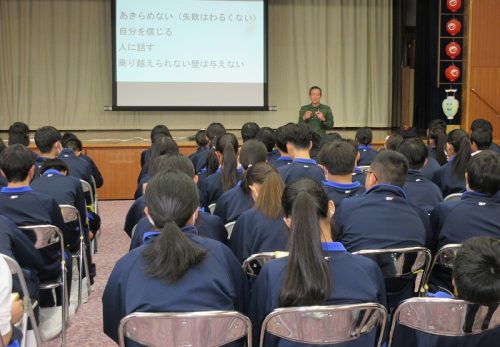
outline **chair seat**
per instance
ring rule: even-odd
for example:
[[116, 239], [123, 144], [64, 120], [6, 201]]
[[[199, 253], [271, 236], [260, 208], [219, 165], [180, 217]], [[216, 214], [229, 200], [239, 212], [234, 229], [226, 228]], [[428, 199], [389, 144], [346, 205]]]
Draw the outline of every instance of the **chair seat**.
[[62, 279], [60, 278], [56, 279], [58, 280], [49, 281], [41, 283], [40, 284], [40, 289], [53, 289], [61, 286], [62, 284]]

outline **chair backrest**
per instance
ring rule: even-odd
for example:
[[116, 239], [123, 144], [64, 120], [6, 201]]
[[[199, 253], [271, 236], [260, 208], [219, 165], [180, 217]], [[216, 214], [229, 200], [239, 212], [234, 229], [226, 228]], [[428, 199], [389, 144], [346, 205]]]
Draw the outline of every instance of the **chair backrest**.
[[264, 265], [266, 263], [276, 258], [276, 252], [263, 252], [261, 253], [254, 254], [249, 257], [243, 262], [243, 268], [247, 275], [252, 276], [257, 276]]
[[247, 346], [252, 346], [252, 328], [250, 320], [240, 313], [233, 311], [208, 311], [206, 312], [172, 313], [132, 313], [121, 320], [119, 328], [119, 345], [125, 347], [125, 337], [150, 347], [169, 346], [188, 346], [192, 347], [213, 346], [221, 346], [240, 339], [247, 336]]
[[231, 222], [230, 222], [226, 224], [225, 225], [226, 231], [227, 229], [228, 238], [229, 240], [232, 234], [233, 229], [236, 222], [237, 221], [233, 221]]
[[284, 339], [296, 342], [308, 344], [331, 344], [351, 341], [356, 339], [365, 334], [369, 333], [375, 328], [380, 327], [377, 346], [381, 345], [383, 339], [387, 315], [387, 311], [382, 305], [375, 303], [366, 303], [362, 304], [323, 306], [280, 308], [275, 310], [266, 317], [262, 325], [260, 337], [260, 347], [264, 346], [265, 333], [269, 333]]
[[431, 298], [412, 298], [402, 302], [394, 312], [390, 332], [390, 338], [389, 347], [391, 345], [396, 325], [402, 325], [413, 329], [432, 334], [446, 336], [462, 336], [479, 333], [500, 326], [500, 307], [498, 304], [491, 307], [483, 306], [455, 299]]
[[431, 253], [426, 247], [409, 247], [407, 248], [381, 249], [367, 250], [363, 250], [352, 253], [355, 254], [366, 256], [377, 262], [381, 269], [385, 279], [404, 277], [412, 274], [416, 276], [414, 292], [419, 293], [429, 270], [431, 259]]
[[37, 249], [45, 248], [54, 244], [61, 243], [62, 247], [62, 250], [64, 250], [64, 246], [63, 235], [59, 228], [55, 226], [47, 224], [48, 225], [42, 225], [22, 226], [18, 229], [26, 230], [30, 231], [34, 233], [35, 239], [34, 247]]
[[448, 244], [439, 249], [433, 259], [425, 281], [427, 284], [432, 274], [432, 272], [435, 266], [439, 266], [450, 269], [453, 269], [453, 265], [457, 252], [460, 248], [462, 244]]
[[461, 200], [462, 193], [454, 193], [447, 195], [444, 199], [444, 201], [450, 201]]
[[212, 205], [211, 203], [208, 207], [209, 210], [211, 214], [213, 214], [215, 210], [216, 206], [216, 205], [214, 202]]
[[358, 170], [359, 169], [364, 173], [365, 173], [370, 169], [370, 165], [365, 165], [361, 166], [358, 166]]
[[95, 209], [95, 205], [94, 194], [91, 184], [86, 181], [82, 179], [80, 179], [81, 185], [82, 185], [82, 189], [84, 193], [89, 193], [91, 200], [91, 204], [94, 209]]

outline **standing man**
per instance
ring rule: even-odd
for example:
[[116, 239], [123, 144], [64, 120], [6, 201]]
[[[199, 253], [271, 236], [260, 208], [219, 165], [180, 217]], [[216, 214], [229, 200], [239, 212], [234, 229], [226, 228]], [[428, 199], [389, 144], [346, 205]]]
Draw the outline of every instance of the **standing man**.
[[322, 95], [322, 91], [320, 87], [316, 86], [312, 86], [309, 90], [309, 96], [311, 103], [307, 105], [302, 106], [299, 112], [299, 123], [304, 122], [310, 126], [311, 130], [317, 134], [322, 137], [326, 134], [326, 129], [332, 129], [334, 124], [333, 115], [331, 109], [329, 106], [321, 104], [320, 101]]

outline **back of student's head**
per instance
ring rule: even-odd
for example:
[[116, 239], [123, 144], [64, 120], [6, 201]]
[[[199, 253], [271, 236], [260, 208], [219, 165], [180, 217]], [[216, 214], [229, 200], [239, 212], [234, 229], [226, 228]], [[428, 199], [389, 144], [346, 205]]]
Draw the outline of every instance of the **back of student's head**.
[[0, 155], [0, 167], [4, 173], [6, 178], [7, 178], [8, 182], [21, 182], [25, 180], [28, 176], [30, 170], [34, 164], [34, 160], [32, 155], [30, 151], [26, 146], [19, 144], [15, 144], [6, 148]]
[[0, 136], [0, 155], [2, 152], [6, 147], [6, 146], [2, 138]]
[[446, 134], [447, 126], [447, 125], [445, 121], [441, 119], [434, 119], [430, 121], [428, 125], [428, 130], [435, 128], [439, 128], [445, 132]]
[[72, 137], [74, 138], [69, 138], [64, 141], [63, 142], [63, 147], [66, 148], [70, 149], [74, 152], [81, 152], [83, 148], [83, 146], [81, 140], [76, 137]]
[[213, 146], [215, 146], [215, 140], [226, 133], [226, 129], [224, 127], [221, 123], [212, 123], [207, 127], [206, 131], [206, 134], [208, 139], [212, 145]]
[[320, 150], [326, 145], [335, 142], [340, 142], [342, 141], [342, 137], [339, 133], [335, 132], [331, 133], [329, 133], [322, 137], [319, 143], [319, 148]]
[[471, 144], [476, 146], [477, 150], [485, 150], [489, 149], [489, 148], [492, 143], [492, 133], [481, 128], [472, 131], [470, 139]]
[[353, 171], [354, 171], [357, 153], [357, 149], [347, 142], [332, 142], [322, 147], [319, 153], [319, 163], [325, 167], [330, 175], [352, 175]]
[[435, 158], [441, 166], [447, 163], [446, 152], [445, 154], [446, 149], [446, 145], [447, 137], [446, 133], [444, 129], [440, 127], [429, 128], [428, 132], [427, 137], [429, 144], [435, 148]]
[[174, 154], [169, 154], [161, 155], [151, 162], [149, 173], [152, 177], [160, 172], [169, 171], [176, 171], [181, 172], [187, 175], [192, 178], [195, 176], [195, 169], [190, 159], [178, 153]]
[[195, 136], [195, 139], [197, 146], [201, 147], [205, 147], [208, 143], [207, 137], [206, 134], [206, 130], [198, 130]]
[[170, 131], [165, 125], [161, 124], [160, 125], [156, 125], [151, 131], [150, 135], [151, 141], [153, 144], [155, 142], [157, 138], [164, 136], [166, 136], [172, 138]]
[[260, 129], [259, 125], [257, 123], [253, 122], [248, 122], [244, 124], [243, 125], [241, 129], [241, 135], [244, 143], [245, 142], [255, 138]]
[[373, 136], [371, 128], [367, 127], [362, 127], [357, 130], [355, 135], [355, 139], [360, 145], [364, 145], [366, 146], [371, 144], [373, 139]]
[[277, 128], [275, 134], [275, 142], [276, 146], [281, 152], [286, 153], [287, 153], [286, 140], [285, 131], [286, 125], [284, 125]]
[[62, 134], [61, 141], [62, 146], [65, 148], [65, 145], [68, 140], [78, 138], [75, 133], [70, 132], [66, 132]]
[[267, 150], [265, 146], [261, 141], [254, 139], [244, 142], [239, 152], [239, 160], [242, 167], [246, 170], [250, 166], [254, 165], [260, 162], [266, 162], [267, 158]]
[[282, 210], [281, 201], [284, 185], [283, 181], [276, 169], [264, 162], [260, 162], [248, 168], [245, 173], [242, 179], [241, 186], [246, 193], [250, 194], [251, 186], [259, 185], [257, 197], [255, 201], [255, 208], [261, 212], [265, 216], [269, 218], [278, 218], [281, 214]]
[[328, 217], [329, 211], [328, 198], [322, 187], [315, 181], [308, 179], [302, 179], [286, 186], [282, 198], [282, 203], [285, 216], [291, 218], [291, 228], [289, 236], [289, 254], [284, 283], [279, 296], [279, 307], [319, 305], [329, 296], [331, 288], [331, 276], [328, 264], [323, 255], [321, 244], [321, 233], [320, 220]]
[[266, 146], [267, 152], [272, 152], [273, 148], [274, 148], [276, 143], [275, 136], [275, 132], [272, 128], [268, 127], [262, 127], [258, 132], [256, 136], [256, 139], [262, 142]]
[[63, 160], [57, 158], [55, 159], [49, 159], [45, 161], [40, 169], [40, 174], [42, 175], [48, 170], [55, 170], [61, 172], [65, 171], [68, 172], [68, 168], [66, 164]]
[[485, 131], [493, 132], [493, 128], [492, 124], [488, 120], [479, 118], [480, 119], [475, 119], [471, 124], [470, 130], [473, 131], [480, 129], [484, 130]]
[[287, 124], [284, 129], [283, 139], [285, 143], [290, 143], [294, 147], [303, 150], [308, 150], [312, 143], [312, 132], [309, 126], [303, 123], [297, 124]]
[[230, 189], [235, 185], [237, 180], [236, 176], [237, 164], [237, 156], [239, 145], [238, 141], [234, 134], [230, 133], [226, 133], [217, 139], [217, 142], [215, 147], [215, 151], [220, 153], [222, 162], [221, 163], [221, 180], [223, 191], [225, 192]]
[[409, 165], [407, 160], [401, 153], [390, 150], [386, 150], [379, 153], [371, 163], [371, 170], [377, 179], [378, 183], [394, 185], [400, 187], [404, 185]]
[[29, 146], [30, 142], [29, 134], [30, 130], [27, 124], [26, 124], [22, 122], [15, 122], [9, 127], [8, 132], [8, 144], [9, 146], [15, 144], [21, 144], [25, 146]]
[[397, 147], [397, 151], [402, 154], [408, 160], [409, 168], [418, 170], [422, 168], [424, 165], [428, 155], [428, 151], [427, 147], [424, 143], [420, 138], [415, 137], [413, 138], [406, 139]]
[[393, 150], [397, 150], [397, 148], [401, 143], [404, 140], [402, 135], [398, 134], [391, 134], [386, 138], [385, 145], [385, 149]]
[[471, 238], [465, 241], [457, 252], [453, 268], [453, 276], [456, 289], [460, 298], [470, 302], [488, 306], [500, 303], [500, 242], [497, 238], [480, 236]]
[[466, 171], [468, 187], [473, 191], [493, 196], [500, 191], [500, 154], [490, 150], [485, 150], [473, 156], [468, 163]]
[[39, 128], [35, 131], [34, 140], [35, 138], [35, 143], [37, 147], [41, 153], [49, 153], [53, 148], [56, 143], [61, 141], [62, 138], [61, 135], [57, 129], [51, 126], [46, 126]]
[[397, 130], [397, 133], [402, 136], [403, 139], [417, 137], [418, 135], [416, 128], [412, 127], [404, 126]]
[[142, 253], [146, 264], [145, 271], [149, 276], [162, 280], [169, 284], [175, 283], [194, 265], [201, 262], [206, 253], [186, 237], [181, 229], [195, 213], [198, 208], [199, 200], [198, 190], [191, 177], [182, 173], [163, 171], [152, 177], [147, 186], [145, 193], [145, 201], [148, 213], [154, 223], [155, 227], [161, 230], [159, 235], [155, 241], [148, 244], [144, 249]]
[[467, 134], [464, 130], [459, 129], [455, 129], [448, 133], [447, 138], [447, 144], [451, 146], [455, 152], [455, 156], [453, 160], [452, 167], [452, 172], [456, 177], [463, 178], [464, 176], [467, 164], [471, 156], [471, 146], [470, 141]]

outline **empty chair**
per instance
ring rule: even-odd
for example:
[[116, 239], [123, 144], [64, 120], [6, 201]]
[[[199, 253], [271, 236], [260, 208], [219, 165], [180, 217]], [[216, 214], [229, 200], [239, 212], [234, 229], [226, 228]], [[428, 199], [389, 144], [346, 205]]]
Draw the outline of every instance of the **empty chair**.
[[431, 287], [431, 291], [445, 290], [451, 292], [453, 288], [451, 279], [453, 266], [457, 251], [461, 248], [461, 244], [448, 244], [439, 249], [439, 250], [434, 257], [425, 280], [425, 283]]
[[366, 303], [362, 304], [322, 306], [279, 308], [270, 313], [262, 323], [259, 346], [263, 347], [265, 334], [268, 333], [293, 342], [312, 344], [332, 344], [352, 341], [372, 332], [374, 329], [378, 329], [378, 337], [376, 346], [381, 346], [384, 335], [387, 313], [385, 307], [376, 303]]
[[171, 346], [188, 346], [192, 347], [221, 346], [240, 339], [246, 336], [247, 346], [252, 346], [251, 335], [252, 327], [249, 319], [240, 313], [233, 311], [207, 311], [205, 312], [173, 313], [133, 313], [123, 318], [120, 323], [119, 330], [119, 346], [124, 347], [126, 338], [150, 347]]

